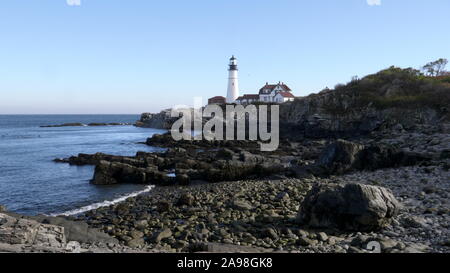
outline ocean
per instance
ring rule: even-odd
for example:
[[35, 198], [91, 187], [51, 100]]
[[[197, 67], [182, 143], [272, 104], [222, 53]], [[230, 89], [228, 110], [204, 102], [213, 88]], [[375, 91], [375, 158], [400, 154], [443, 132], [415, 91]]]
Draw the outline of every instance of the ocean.
[[154, 152], [163, 150], [138, 143], [155, 134], [166, 132], [161, 130], [130, 126], [72, 127], [42, 128], [38, 126], [71, 123], [110, 123], [114, 122], [127, 123], [134, 122], [139, 119], [139, 115], [0, 115], [0, 205], [4, 205], [10, 211], [28, 215], [46, 214], [48, 215], [73, 214], [120, 201], [128, 197], [151, 190], [149, 186], [125, 184], [106, 186], [93, 185], [88, 182], [93, 176], [95, 166], [71, 166], [67, 164], [52, 162], [56, 158], [64, 158], [81, 153], [93, 153], [100, 152], [117, 155], [133, 155], [138, 151]]

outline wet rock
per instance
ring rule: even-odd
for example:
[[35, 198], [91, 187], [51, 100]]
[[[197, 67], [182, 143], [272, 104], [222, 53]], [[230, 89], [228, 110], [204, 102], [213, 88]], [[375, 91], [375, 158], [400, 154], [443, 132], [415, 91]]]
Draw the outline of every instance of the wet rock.
[[337, 184], [315, 185], [307, 195], [301, 205], [298, 217], [301, 223], [306, 224], [312, 227], [325, 228], [337, 228], [343, 230], [350, 230], [365, 231], [378, 230], [389, 225], [393, 217], [399, 213], [400, 205], [390, 191], [381, 187], [358, 184], [337, 185]]

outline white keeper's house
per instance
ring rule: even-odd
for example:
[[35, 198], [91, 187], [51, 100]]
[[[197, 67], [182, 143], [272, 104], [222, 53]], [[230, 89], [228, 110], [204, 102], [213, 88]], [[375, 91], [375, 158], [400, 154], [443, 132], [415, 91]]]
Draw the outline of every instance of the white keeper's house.
[[292, 93], [292, 91], [287, 85], [282, 82], [277, 83], [279, 84], [270, 84], [268, 83], [260, 89], [259, 94], [246, 94], [237, 98], [235, 101], [236, 104], [244, 104], [242, 105], [251, 104], [256, 102], [275, 103], [285, 103], [290, 101], [294, 101], [295, 97]]
[[279, 84], [270, 84], [266, 83], [266, 85], [261, 88], [259, 92], [259, 101], [264, 102], [284, 103], [289, 101], [293, 101], [295, 98], [293, 94], [292, 95], [292, 90], [285, 84], [282, 82], [277, 83]]
[[218, 104], [233, 103], [246, 105], [259, 102], [266, 103], [284, 103], [296, 100], [295, 97], [292, 93], [292, 91], [284, 82], [279, 82], [276, 84], [270, 84], [268, 83], [259, 90], [259, 94], [244, 94], [243, 96], [239, 96], [239, 88], [238, 73], [237, 60], [235, 56], [232, 56], [230, 60], [229, 67], [228, 72], [229, 70], [228, 84], [227, 97], [216, 96], [208, 100], [208, 104]]

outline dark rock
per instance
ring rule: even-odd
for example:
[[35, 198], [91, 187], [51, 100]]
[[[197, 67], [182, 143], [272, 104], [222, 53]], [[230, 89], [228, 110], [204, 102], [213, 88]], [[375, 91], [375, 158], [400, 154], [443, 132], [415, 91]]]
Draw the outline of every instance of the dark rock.
[[450, 150], [446, 149], [448, 150], [445, 150], [441, 151], [440, 155], [440, 159], [449, 159], [450, 157]]
[[366, 146], [352, 142], [343, 140], [338, 140], [326, 147], [316, 162], [316, 166], [320, 167], [322, 171], [328, 174], [343, 174], [351, 171], [360, 170], [374, 170], [382, 168], [386, 168], [415, 165], [423, 161], [429, 161], [433, 158], [429, 156], [410, 152], [405, 152], [397, 148], [386, 145], [382, 145], [374, 144]]
[[62, 127], [77, 127], [86, 126], [85, 124], [81, 123], [63, 123], [65, 124], [55, 125], [51, 125], [39, 126], [43, 128]]
[[393, 217], [397, 215], [401, 206], [389, 190], [381, 187], [357, 184], [338, 185], [334, 184], [327, 184], [323, 185], [315, 185], [307, 195], [301, 205], [298, 217], [301, 223], [306, 224], [312, 227], [323, 228], [337, 228], [342, 230], [365, 231], [379, 230], [389, 225]]
[[167, 201], [161, 201], [157, 203], [157, 210], [160, 212], [165, 212], [169, 211], [172, 207], [172, 203], [171, 203]]
[[337, 174], [344, 173], [354, 168], [356, 164], [358, 159], [358, 155], [364, 148], [364, 146], [359, 144], [343, 140], [338, 140], [330, 145], [326, 147], [322, 153], [317, 161], [317, 164], [325, 168], [328, 172]]
[[431, 194], [436, 192], [436, 188], [431, 186], [428, 186], [423, 188], [423, 192], [425, 192], [427, 194]]
[[177, 205], [181, 206], [185, 205], [188, 206], [192, 206], [194, 203], [195, 199], [193, 195], [189, 193], [182, 193], [177, 203]]
[[176, 180], [179, 185], [189, 185], [190, 183], [190, 177], [186, 174], [180, 174], [176, 175]]
[[217, 158], [222, 159], [228, 160], [232, 160], [235, 154], [232, 150], [225, 148], [221, 148], [217, 153]]
[[113, 167], [110, 162], [104, 161], [100, 161], [98, 165], [96, 166], [93, 179], [92, 179], [91, 183], [97, 185], [107, 185], [116, 184], [120, 182], [115, 178], [115, 174], [113, 171]]
[[93, 179], [91, 181], [92, 184], [99, 185], [108, 185], [122, 183], [147, 184], [165, 184], [171, 180], [165, 173], [161, 172], [154, 168], [139, 168], [128, 164], [115, 162], [110, 162], [102, 160], [96, 166]]

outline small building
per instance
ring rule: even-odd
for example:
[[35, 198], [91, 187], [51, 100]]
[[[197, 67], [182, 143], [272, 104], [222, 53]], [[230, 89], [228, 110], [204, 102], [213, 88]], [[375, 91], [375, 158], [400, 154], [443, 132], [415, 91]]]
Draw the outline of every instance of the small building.
[[259, 101], [259, 95], [257, 94], [246, 94], [242, 96], [237, 98], [236, 101], [237, 104], [240, 104], [245, 105], [254, 103]]
[[209, 99], [208, 98], [208, 103], [209, 105], [216, 104], [225, 104], [226, 102], [226, 98], [222, 96], [216, 96], [214, 97], [213, 97]]

